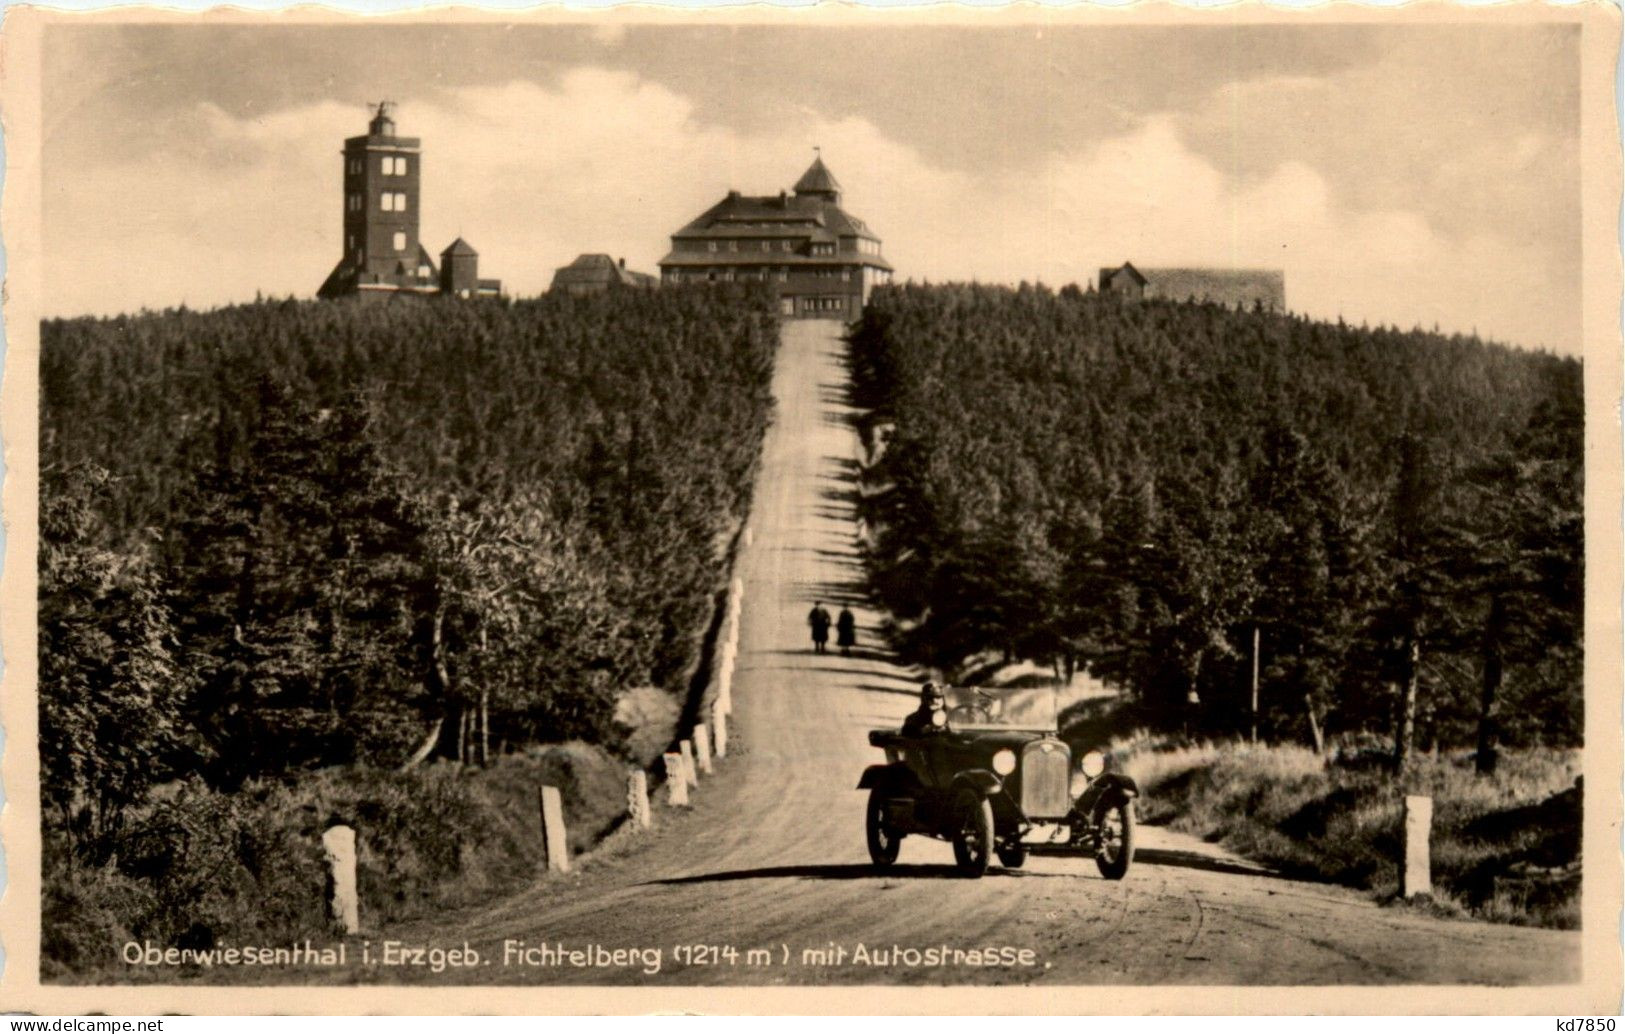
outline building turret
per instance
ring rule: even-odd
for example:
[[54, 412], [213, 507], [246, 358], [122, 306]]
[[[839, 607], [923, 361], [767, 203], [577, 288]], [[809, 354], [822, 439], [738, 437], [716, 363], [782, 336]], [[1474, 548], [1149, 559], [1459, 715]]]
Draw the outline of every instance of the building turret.
[[440, 287], [442, 293], [463, 298], [473, 297], [478, 293], [480, 285], [478, 278], [478, 252], [459, 236], [441, 254]]
[[369, 134], [376, 136], [395, 136], [395, 126], [392, 116], [394, 104], [390, 101], [383, 101], [378, 104], [375, 115], [369, 124]]
[[820, 157], [815, 157], [814, 162], [796, 183], [794, 189], [796, 196], [813, 198], [839, 205], [841, 197], [841, 187], [832, 174], [822, 162]]

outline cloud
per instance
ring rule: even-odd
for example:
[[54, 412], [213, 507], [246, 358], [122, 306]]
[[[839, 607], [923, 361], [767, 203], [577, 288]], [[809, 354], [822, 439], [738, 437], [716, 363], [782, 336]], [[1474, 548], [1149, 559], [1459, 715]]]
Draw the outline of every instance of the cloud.
[[[848, 208], [877, 230], [900, 277], [1083, 283], [1106, 264], [1271, 266], [1285, 268], [1290, 307], [1316, 315], [1480, 331], [1522, 343], [1578, 349], [1577, 315], [1563, 307], [1570, 297], [1535, 243], [1493, 235], [1446, 235], [1415, 210], [1351, 207], [1310, 164], [1284, 159], [1263, 175], [1237, 178], [1192, 147], [1188, 130], [1172, 117], [1157, 117], [1082, 149], [1053, 155], [1021, 173], [943, 167], [859, 117], [832, 119], [804, 110], [767, 129], [739, 130], [700, 120], [686, 96], [630, 73], [585, 66], [566, 71], [553, 86], [524, 81], [455, 89], [399, 110], [400, 132], [424, 139], [423, 239], [432, 252], [461, 234], [480, 250], [482, 271], [521, 295], [545, 290], [555, 269], [583, 251], [605, 251], [652, 272], [672, 232], [733, 188], [767, 194], [794, 183], [817, 144], [847, 191]], [[63, 313], [226, 302], [264, 293], [311, 295], [339, 256], [341, 141], [364, 128], [365, 113], [348, 106], [320, 102], [248, 120], [203, 103], [186, 112], [183, 153], [157, 149], [138, 161], [53, 175], [46, 213], [48, 310]]]

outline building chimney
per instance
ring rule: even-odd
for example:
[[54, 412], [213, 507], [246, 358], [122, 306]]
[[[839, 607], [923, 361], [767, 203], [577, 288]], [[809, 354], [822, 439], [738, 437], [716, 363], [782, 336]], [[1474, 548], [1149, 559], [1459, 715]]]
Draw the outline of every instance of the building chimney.
[[623, 257], [618, 260], [618, 264], [620, 269], [624, 270], [626, 266], [626, 261], [624, 257]]

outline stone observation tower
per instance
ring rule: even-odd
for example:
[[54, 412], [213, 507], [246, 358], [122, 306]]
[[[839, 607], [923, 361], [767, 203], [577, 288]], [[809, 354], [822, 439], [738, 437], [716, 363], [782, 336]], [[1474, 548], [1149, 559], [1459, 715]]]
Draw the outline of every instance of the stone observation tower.
[[500, 281], [477, 279], [477, 254], [460, 238], [447, 252], [457, 254], [457, 277], [442, 278], [419, 236], [421, 201], [421, 148], [419, 138], [397, 136], [392, 101], [379, 102], [366, 134], [346, 139], [343, 151], [343, 255], [317, 293], [322, 299], [351, 296], [386, 298], [404, 293], [425, 295], [446, 292], [463, 298], [500, 295]]

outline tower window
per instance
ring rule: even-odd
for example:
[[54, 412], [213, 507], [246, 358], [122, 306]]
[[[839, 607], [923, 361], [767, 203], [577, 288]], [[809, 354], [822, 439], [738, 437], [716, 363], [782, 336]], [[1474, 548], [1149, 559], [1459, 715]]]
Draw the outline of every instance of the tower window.
[[403, 156], [384, 156], [382, 160], [382, 170], [384, 175], [407, 175], [407, 158]]
[[349, 211], [354, 212], [360, 211], [362, 207], [362, 196], [359, 194], [350, 194], [347, 198], [347, 206]]
[[407, 244], [407, 235], [403, 232], [395, 232], [393, 235], [393, 249], [398, 252], [405, 251]]
[[407, 196], [404, 192], [385, 192], [380, 195], [381, 210], [386, 211], [393, 211], [402, 212], [406, 211], [407, 206], [406, 202]]

